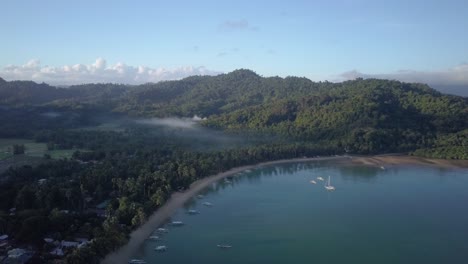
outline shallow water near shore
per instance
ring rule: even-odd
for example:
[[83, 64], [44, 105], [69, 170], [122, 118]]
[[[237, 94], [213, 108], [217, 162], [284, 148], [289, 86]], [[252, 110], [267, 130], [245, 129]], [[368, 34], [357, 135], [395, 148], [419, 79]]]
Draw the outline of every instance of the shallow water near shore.
[[[161, 241], [147, 240], [133, 256], [149, 263], [463, 263], [468, 257], [468, 173], [468, 169], [441, 169], [433, 167], [411, 166], [391, 166], [384, 169], [372, 167], [339, 164], [332, 162], [310, 162], [269, 166], [253, 170], [238, 177], [231, 177], [213, 184], [202, 192], [204, 197], [191, 199], [171, 217], [170, 221], [184, 221], [184, 226], [176, 227], [167, 224], [163, 226], [169, 229], [169, 233], [159, 234]], [[326, 178], [331, 175], [331, 184], [336, 187], [336, 192], [325, 191], [324, 182], [315, 179], [319, 176]], [[169, 249], [163, 253], [155, 252], [155, 246], [166, 245]], [[233, 248], [226, 249], [218, 248], [217, 244], [229, 244]], [[191, 215], [186, 212], [190, 209], [197, 210], [201, 214]], [[212, 203], [211, 207], [203, 206], [204, 201]], [[316, 180], [318, 184], [311, 184], [309, 180]]]

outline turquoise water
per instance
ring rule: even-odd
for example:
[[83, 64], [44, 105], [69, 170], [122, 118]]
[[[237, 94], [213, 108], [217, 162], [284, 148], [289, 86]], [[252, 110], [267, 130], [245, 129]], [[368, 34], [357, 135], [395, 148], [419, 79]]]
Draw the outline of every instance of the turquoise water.
[[[146, 241], [134, 257], [143, 259], [150, 263], [388, 263], [468, 263], [468, 169], [441, 169], [430, 167], [390, 167], [385, 170], [367, 167], [335, 165], [331, 162], [325, 163], [314, 162], [280, 165], [258, 169], [230, 179], [231, 183], [219, 182], [206, 189], [202, 199], [195, 198], [178, 211], [170, 220], [183, 221], [186, 225], [179, 227], [166, 226], [170, 231], [163, 235], [161, 241]], [[309, 182], [318, 176], [329, 177], [337, 191], [327, 192], [320, 180], [314, 185]], [[154, 247], [165, 244], [169, 249], [163, 253], [155, 252]], [[232, 249], [219, 249], [216, 244], [231, 244]], [[191, 215], [186, 213], [188, 209], [197, 209], [201, 214]], [[212, 208], [201, 205], [205, 201], [212, 202]]]

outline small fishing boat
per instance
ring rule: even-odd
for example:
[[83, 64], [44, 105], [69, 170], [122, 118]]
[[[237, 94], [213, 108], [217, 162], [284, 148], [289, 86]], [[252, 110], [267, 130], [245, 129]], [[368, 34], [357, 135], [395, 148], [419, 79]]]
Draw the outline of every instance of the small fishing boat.
[[310, 183], [314, 184], [318, 183], [314, 180], [311, 180]]
[[227, 249], [232, 248], [232, 246], [227, 244], [218, 244], [217, 247], [223, 249]]
[[152, 235], [148, 237], [148, 240], [159, 240], [160, 238], [161, 237], [154, 235]]
[[169, 232], [169, 230], [165, 228], [158, 228], [156, 231], [160, 233], [165, 233]]
[[201, 213], [199, 211], [191, 209], [192, 210], [188, 210], [187, 213], [191, 215], [195, 215]]
[[167, 246], [163, 245], [159, 246], [158, 245], [155, 249], [155, 251], [162, 252], [166, 251], [167, 250]]
[[181, 221], [173, 221], [172, 220], [171, 225], [176, 226], [181, 226], [185, 224]]
[[146, 264], [146, 261], [139, 259], [132, 259], [127, 262], [130, 264]]
[[316, 178], [318, 179], [316, 180], [323, 181], [324, 181], [324, 178], [320, 176]]
[[381, 169], [384, 170], [385, 170], [385, 167], [384, 166], [380, 166]]
[[205, 198], [203, 197], [205, 196], [200, 194], [196, 196], [199, 200], [200, 199]]
[[204, 202], [203, 205], [206, 206], [210, 207], [214, 205], [213, 204], [209, 202]]

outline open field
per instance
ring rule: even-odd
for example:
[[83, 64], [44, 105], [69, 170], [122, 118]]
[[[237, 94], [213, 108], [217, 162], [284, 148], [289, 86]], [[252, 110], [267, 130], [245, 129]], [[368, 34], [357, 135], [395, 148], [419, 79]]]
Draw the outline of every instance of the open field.
[[[38, 143], [28, 139], [12, 138], [0, 138], [0, 173], [12, 166], [14, 167], [26, 165], [30, 165], [34, 166], [44, 161], [44, 155], [47, 154], [53, 159], [71, 158], [74, 152], [78, 150], [84, 151], [80, 149], [69, 149], [47, 150], [47, 145], [44, 143]], [[25, 154], [17, 155], [13, 155], [12, 150], [12, 146], [16, 144], [23, 144], [25, 147]]]
[[54, 159], [66, 158], [70, 158], [77, 149], [70, 149], [62, 150], [64, 149], [56, 150], [47, 150], [47, 145], [44, 143], [38, 143], [28, 139], [18, 139], [0, 138], [0, 160], [4, 160], [13, 156], [12, 151], [12, 146], [16, 144], [23, 144], [25, 147], [25, 155], [33, 157], [42, 157], [46, 154], [48, 154]]

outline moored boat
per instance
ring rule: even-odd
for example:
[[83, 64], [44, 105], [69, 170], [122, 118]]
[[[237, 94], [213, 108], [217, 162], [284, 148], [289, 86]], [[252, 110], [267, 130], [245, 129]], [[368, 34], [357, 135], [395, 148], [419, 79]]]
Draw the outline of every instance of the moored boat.
[[130, 264], [146, 264], [146, 261], [139, 259], [132, 259], [127, 262]]
[[167, 250], [167, 246], [163, 245], [159, 246], [158, 245], [155, 249], [155, 251], [162, 252], [166, 251]]
[[328, 178], [328, 181], [326, 185], [325, 184], [325, 189], [329, 191], [334, 191], [335, 189], [335, 187], [330, 184], [330, 175]]
[[227, 249], [232, 248], [232, 246], [227, 244], [218, 244], [217, 246], [218, 248]]
[[165, 233], [169, 232], [169, 230], [165, 228], [158, 228], [156, 231], [160, 233]]

